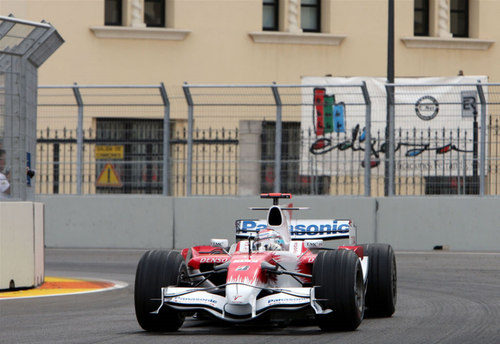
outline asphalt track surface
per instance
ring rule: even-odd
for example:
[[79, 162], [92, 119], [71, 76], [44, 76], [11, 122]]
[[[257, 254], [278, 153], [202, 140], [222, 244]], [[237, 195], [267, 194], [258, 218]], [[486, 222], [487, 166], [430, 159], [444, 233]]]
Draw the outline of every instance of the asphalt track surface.
[[436, 252], [418, 253], [396, 252], [398, 269], [398, 300], [396, 312], [392, 318], [382, 319], [365, 319], [355, 332], [322, 333], [316, 326], [276, 328], [238, 327], [188, 319], [179, 332], [154, 334], [142, 331], [136, 321], [133, 303], [133, 287], [137, 262], [144, 251], [132, 250], [93, 250], [47, 249], [46, 254], [46, 274], [51, 276], [106, 279], [123, 281], [129, 284], [127, 288], [100, 293], [0, 301], [0, 343], [209, 343], [315, 343], [500, 343], [500, 253], [468, 253]]

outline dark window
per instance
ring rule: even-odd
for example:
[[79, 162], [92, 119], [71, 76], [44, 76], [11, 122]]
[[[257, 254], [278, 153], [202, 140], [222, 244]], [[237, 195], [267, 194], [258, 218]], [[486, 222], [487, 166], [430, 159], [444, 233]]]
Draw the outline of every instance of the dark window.
[[157, 194], [162, 193], [163, 180], [162, 176], [163, 166], [163, 120], [147, 119], [119, 119], [97, 118], [96, 145], [123, 146], [123, 159], [101, 160], [96, 160], [96, 181], [101, 175], [102, 171], [106, 169], [106, 164], [111, 163], [122, 185], [121, 187], [96, 186], [96, 193], [134, 193]]
[[147, 27], [165, 27], [165, 0], [144, 0], [144, 21]]
[[320, 0], [301, 0], [301, 27], [304, 32], [320, 32], [321, 25], [320, 21], [321, 13], [321, 8], [320, 10], [321, 5]]
[[121, 26], [122, 24], [122, 0], [105, 0], [105, 25], [114, 26]]
[[[281, 151], [282, 155], [280, 191], [295, 194], [329, 194], [331, 176], [307, 176], [299, 174], [301, 143], [301, 126], [300, 122], [282, 122], [282, 140]], [[265, 193], [274, 192], [274, 177], [275, 138], [276, 126], [275, 121], [263, 121], [262, 126], [261, 149], [261, 193]]]
[[425, 178], [425, 195], [451, 195], [456, 194], [479, 195], [479, 177], [475, 176], [429, 176]]
[[414, 36], [429, 36], [429, 0], [414, 0]]
[[278, 15], [279, 11], [279, 0], [263, 0], [263, 30], [270, 31], [279, 31], [279, 19]]
[[468, 0], [451, 0], [450, 5], [450, 22], [451, 32], [453, 35], [453, 37], [469, 37], [469, 11]]

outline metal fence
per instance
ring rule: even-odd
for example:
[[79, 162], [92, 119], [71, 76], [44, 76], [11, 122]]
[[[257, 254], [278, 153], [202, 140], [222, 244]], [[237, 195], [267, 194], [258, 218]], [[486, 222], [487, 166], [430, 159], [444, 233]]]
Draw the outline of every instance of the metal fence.
[[39, 157], [37, 193], [91, 194], [96, 193], [158, 193], [169, 194], [169, 183], [163, 183], [170, 159], [164, 159], [163, 152], [170, 152], [170, 125], [169, 116], [170, 106], [164, 85], [124, 86], [80, 86], [75, 84], [70, 86], [43, 86], [39, 87], [38, 108], [38, 140], [37, 153]]
[[[398, 194], [490, 194], [497, 187], [494, 181], [496, 177], [490, 170], [496, 166], [498, 160], [497, 151], [491, 149], [488, 154], [487, 144], [496, 145], [499, 139], [492, 131], [492, 120], [498, 121], [498, 85], [475, 83], [458, 85], [448, 84], [400, 84], [387, 86], [387, 92], [390, 103], [391, 127], [389, 141], [389, 156], [393, 155], [395, 159], [389, 159], [389, 195]], [[488, 173], [489, 181], [485, 180]]]
[[499, 191], [499, 112], [496, 93], [500, 84], [390, 85], [380, 91], [362, 83], [352, 84], [296, 85], [188, 85], [165, 88], [163, 84], [146, 86], [62, 86], [40, 87], [38, 101], [37, 192], [45, 194], [143, 193], [179, 196], [200, 195], [253, 195], [262, 192], [289, 192], [297, 194], [363, 195], [370, 196], [395, 195], [464, 194], [497, 195]]
[[31, 178], [27, 176], [27, 168], [32, 169], [36, 163], [35, 149], [37, 82], [37, 70], [64, 41], [54, 27], [45, 22], [39, 23], [17, 19], [12, 16], [0, 16], [0, 200], [29, 200], [33, 198], [34, 193], [31, 187]]

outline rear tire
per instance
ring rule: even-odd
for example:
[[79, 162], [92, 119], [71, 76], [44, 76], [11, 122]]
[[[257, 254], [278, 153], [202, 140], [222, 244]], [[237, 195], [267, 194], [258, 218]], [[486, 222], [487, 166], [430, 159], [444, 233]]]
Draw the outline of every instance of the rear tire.
[[335, 250], [331, 251], [321, 251], [317, 256], [313, 266], [312, 281], [314, 286], [316, 286], [315, 293], [316, 299], [324, 299], [319, 302], [323, 309], [330, 309], [334, 311], [324, 315], [316, 315], [317, 322], [320, 328], [325, 331], [333, 331], [337, 330], [346, 331], [352, 331], [356, 329], [362, 321], [364, 314], [364, 296], [365, 292], [361, 265], [357, 255], [353, 251], [347, 250]]
[[397, 296], [397, 276], [396, 261], [393, 249], [390, 245], [386, 244], [363, 244], [364, 255], [368, 257], [368, 274], [366, 298], [366, 315], [372, 317], [390, 317], [395, 311]]
[[141, 258], [138, 265], [136, 273], [134, 296], [136, 317], [140, 326], [147, 331], [163, 331], [168, 332], [178, 330], [182, 325], [184, 321], [184, 315], [180, 312], [165, 306], [161, 309], [159, 314], [150, 314], [161, 305], [161, 288], [169, 286], [178, 286], [185, 285], [185, 280], [187, 277], [187, 268], [181, 253], [173, 251], [155, 250], [146, 252]]

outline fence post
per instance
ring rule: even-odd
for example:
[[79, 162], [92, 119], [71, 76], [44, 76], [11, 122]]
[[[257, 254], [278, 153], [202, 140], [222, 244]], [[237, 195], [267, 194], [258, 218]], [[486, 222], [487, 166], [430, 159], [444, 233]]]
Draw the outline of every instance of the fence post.
[[485, 180], [486, 158], [486, 115], [487, 117], [486, 108], [486, 101], [484, 93], [483, 87], [479, 82], [477, 85], [478, 94], [480, 99], [481, 105], [481, 130], [480, 153], [480, 196], [485, 196]]
[[275, 100], [277, 109], [276, 110], [276, 116], [275, 139], [275, 159], [274, 166], [275, 164], [274, 173], [275, 178], [274, 181], [274, 192], [279, 194], [281, 183], [281, 160], [282, 128], [282, 104], [278, 89], [278, 87], [274, 81], [271, 87]]
[[361, 87], [365, 103], [366, 110], [365, 121], [365, 151], [364, 162], [365, 166], [364, 177], [364, 182], [365, 196], [371, 196], [371, 154], [372, 150], [371, 143], [371, 102], [365, 81], [364, 80]]
[[169, 195], [170, 171], [170, 104], [166, 90], [163, 82], [161, 82], [159, 89], [162, 99], [164, 106], [163, 132], [163, 193], [164, 197]]
[[185, 82], [183, 86], [183, 89], [188, 106], [188, 136], [187, 143], [188, 147], [187, 158], [187, 170], [186, 191], [186, 196], [191, 196], [192, 190], [192, 160], [193, 138], [193, 108], [194, 106], [190, 90], [189, 85]]
[[82, 194], [82, 176], [83, 154], [83, 101], [81, 95], [80, 90], [76, 82], [75, 82], [72, 89], [78, 106], [78, 113], [77, 136], [77, 192], [78, 196]]
[[388, 130], [388, 144], [386, 141], [385, 157], [389, 159], [388, 164], [384, 164], [389, 171], [384, 172], [388, 179], [387, 184], [387, 196], [394, 196], [395, 192], [395, 184], [394, 186], [395, 178], [395, 135], [394, 131], [395, 123], [395, 114], [394, 103], [395, 85], [386, 85], [387, 99], [388, 105], [387, 103], [388, 117], [389, 121], [387, 130]]
[[[53, 194], [59, 194], [60, 174], [60, 147], [59, 143], [54, 143], [53, 146], [53, 184], [52, 188]], [[56, 138], [57, 140], [57, 136], [56, 134]]]

